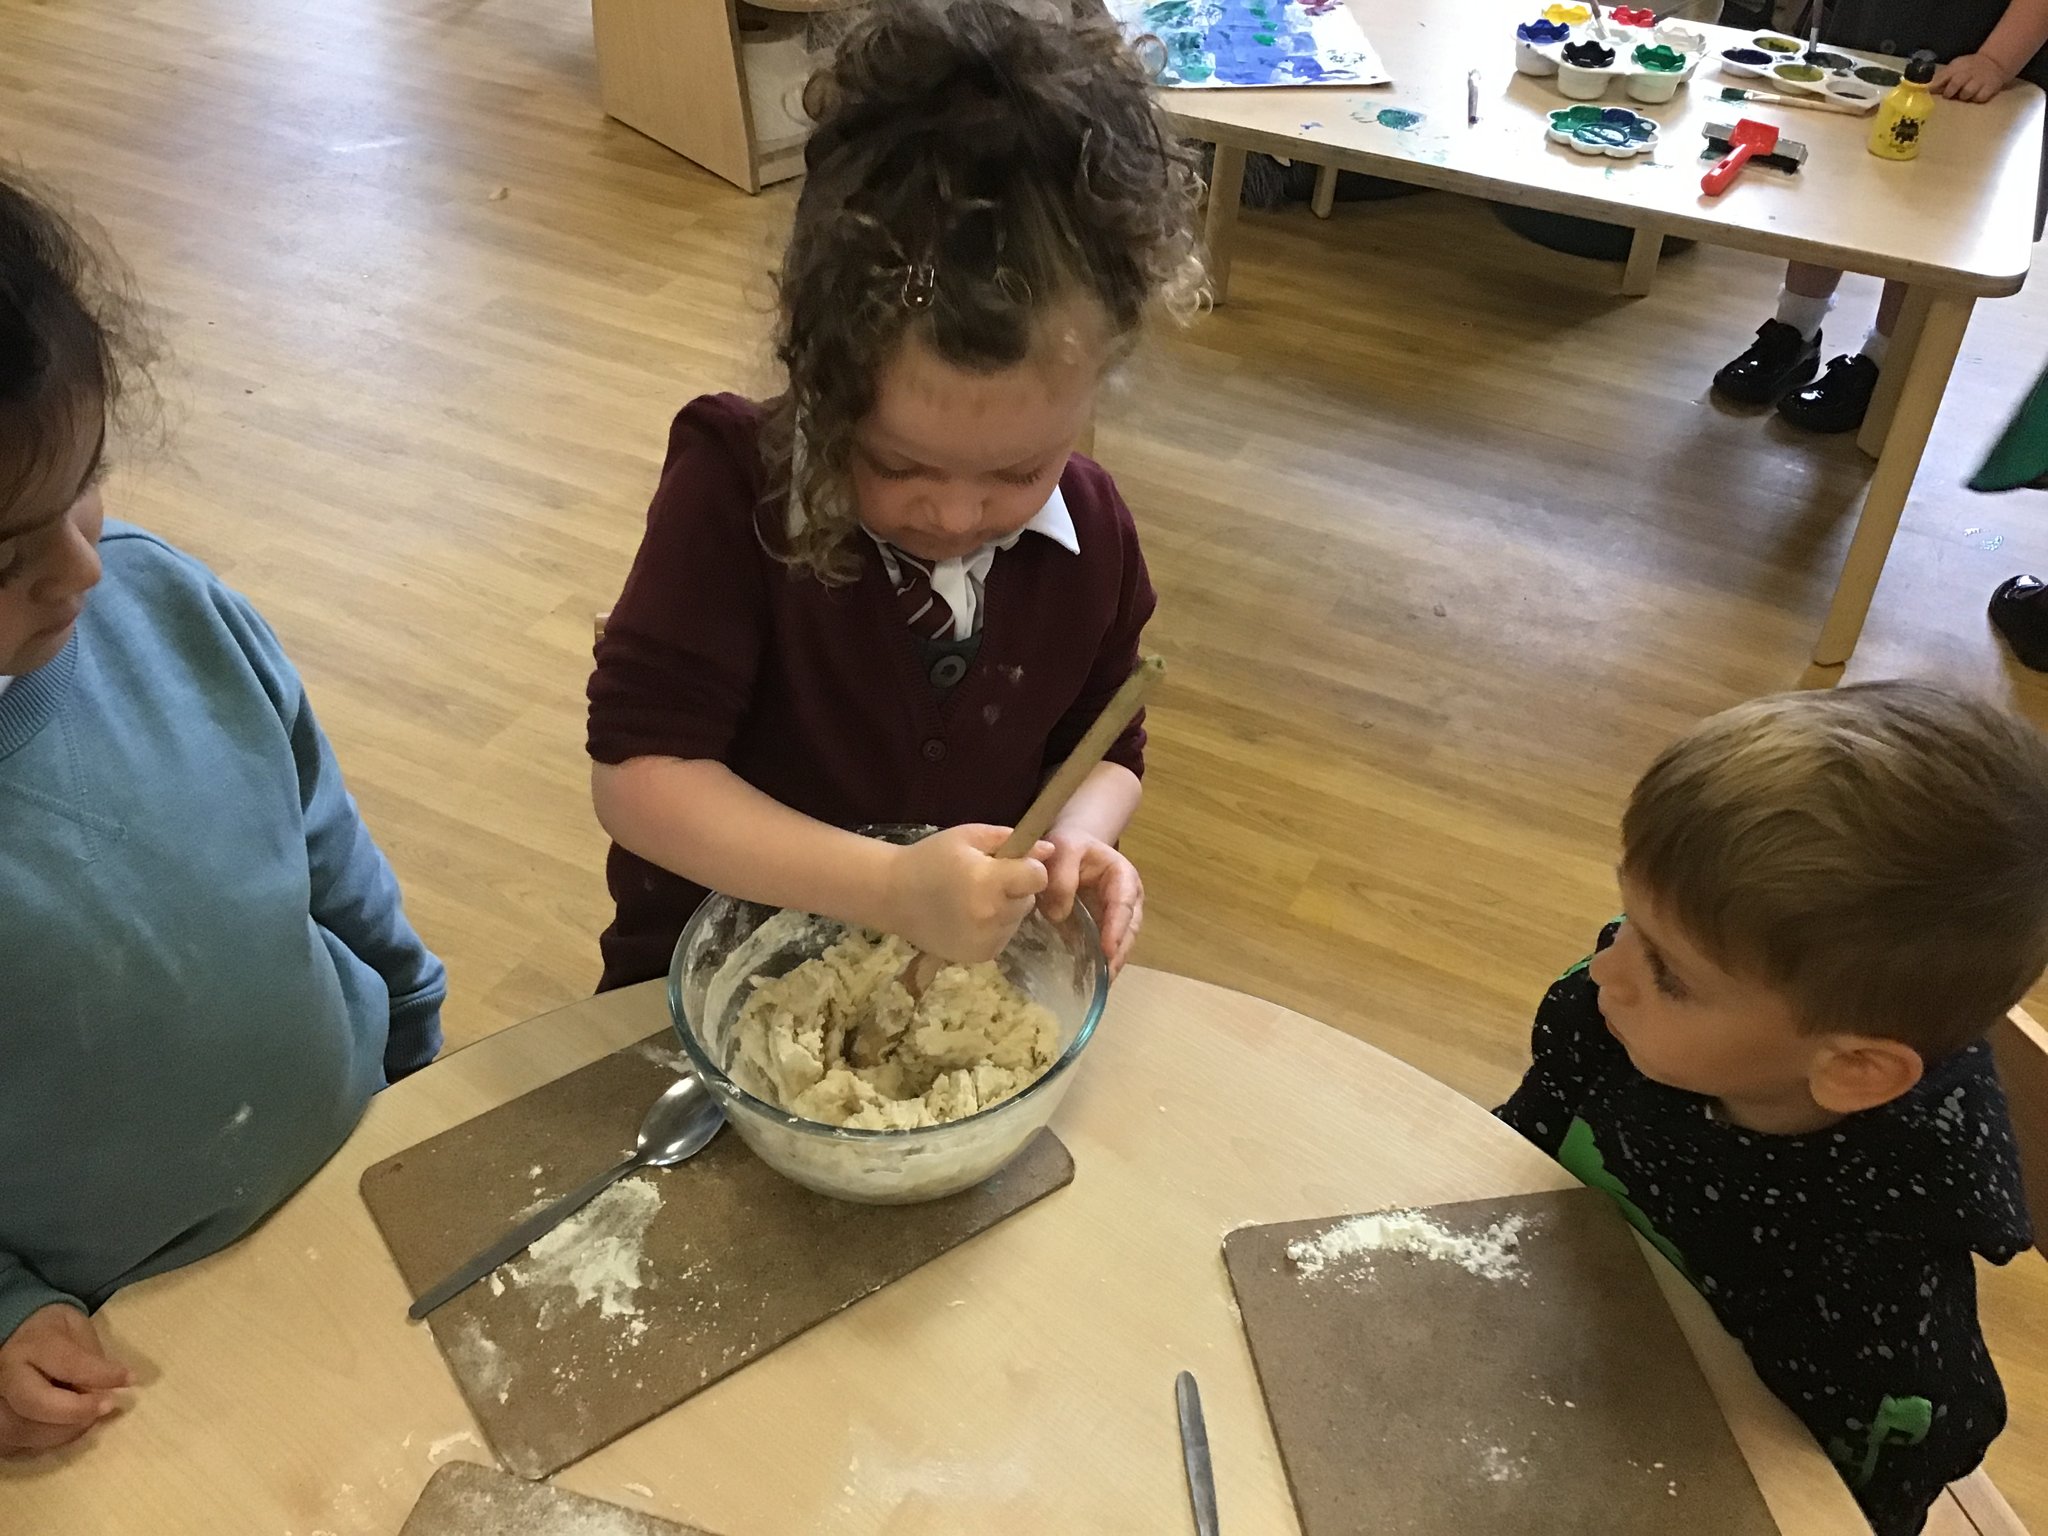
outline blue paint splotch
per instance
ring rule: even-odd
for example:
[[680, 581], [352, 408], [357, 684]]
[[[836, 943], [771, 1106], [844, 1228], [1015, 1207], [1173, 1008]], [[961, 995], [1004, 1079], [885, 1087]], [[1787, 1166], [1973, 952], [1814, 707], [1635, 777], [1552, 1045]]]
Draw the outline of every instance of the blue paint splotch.
[[1250, 86], [1298, 81], [1321, 82], [1325, 77], [1312, 33], [1289, 19], [1290, 0], [1223, 0], [1202, 41], [1215, 63], [1215, 77], [1229, 84]]
[[1143, 11], [1143, 24], [1165, 44], [1169, 69], [1183, 82], [1257, 86], [1296, 83], [1341, 83], [1357, 79], [1363, 60], [1353, 54], [1325, 55], [1310, 20], [1334, 12], [1341, 0], [1156, 0]]

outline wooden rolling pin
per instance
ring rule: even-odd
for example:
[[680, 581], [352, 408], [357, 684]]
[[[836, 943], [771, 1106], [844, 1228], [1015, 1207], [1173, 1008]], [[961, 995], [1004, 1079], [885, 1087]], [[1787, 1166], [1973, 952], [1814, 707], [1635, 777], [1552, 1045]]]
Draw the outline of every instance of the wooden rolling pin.
[[[1010, 835], [992, 857], [1013, 860], [1029, 853], [1140, 709], [1166, 669], [1163, 659], [1154, 655], [1141, 660], [1067, 758], [1043, 786]], [[903, 972], [903, 983], [913, 996], [920, 996], [945, 962], [921, 952]]]

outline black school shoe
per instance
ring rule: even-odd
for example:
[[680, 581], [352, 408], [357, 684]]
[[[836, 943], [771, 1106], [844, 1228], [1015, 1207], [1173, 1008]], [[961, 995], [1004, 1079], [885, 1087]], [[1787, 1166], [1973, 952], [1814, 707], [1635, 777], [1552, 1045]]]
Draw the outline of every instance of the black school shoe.
[[1832, 435], [1859, 429], [1865, 418], [1879, 377], [1879, 365], [1860, 353], [1854, 356], [1838, 356], [1830, 361], [1822, 378], [1781, 398], [1777, 413], [1789, 424], [1807, 431]]
[[2000, 584], [1990, 600], [1988, 612], [1993, 625], [2005, 639], [2016, 658], [2031, 670], [2048, 672], [2048, 584], [2033, 575], [2018, 575]]
[[1808, 382], [1819, 369], [1820, 332], [1809, 339], [1803, 338], [1796, 327], [1772, 318], [1758, 328], [1756, 341], [1741, 355], [1716, 372], [1713, 383], [1715, 392], [1737, 403], [1756, 406], [1770, 404], [1787, 390]]

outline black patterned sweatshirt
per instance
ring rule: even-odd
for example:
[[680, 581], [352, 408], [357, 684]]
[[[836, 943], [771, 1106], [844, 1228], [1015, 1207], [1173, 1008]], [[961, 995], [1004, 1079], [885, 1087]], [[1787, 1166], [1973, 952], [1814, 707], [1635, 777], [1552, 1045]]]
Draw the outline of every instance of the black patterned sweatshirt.
[[1974, 1470], [2006, 1421], [2005, 1397], [1979, 1328], [1972, 1253], [2004, 1264], [2031, 1243], [2006, 1101], [1985, 1042], [1934, 1063], [1908, 1095], [1810, 1134], [1786, 1136], [1747, 1131], [1720, 1118], [1711, 1099], [1656, 1083], [1637, 1071], [1602, 1019], [1586, 961], [1552, 985], [1535, 1016], [1532, 1069], [1498, 1114], [1586, 1183], [1610, 1193], [1628, 1219], [1693, 1281], [1769, 1387], [1801, 1418], [1841, 1472], [1879, 1536], [1913, 1536], [1946, 1484]]

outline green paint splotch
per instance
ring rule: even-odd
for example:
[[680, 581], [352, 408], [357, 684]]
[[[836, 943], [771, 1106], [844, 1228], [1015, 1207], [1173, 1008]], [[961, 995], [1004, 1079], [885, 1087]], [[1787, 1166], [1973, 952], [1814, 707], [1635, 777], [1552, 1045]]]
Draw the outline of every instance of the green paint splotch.
[[1374, 120], [1381, 126], [1393, 131], [1402, 132], [1413, 130], [1423, 121], [1423, 114], [1413, 110], [1397, 108], [1385, 108], [1378, 111]]

